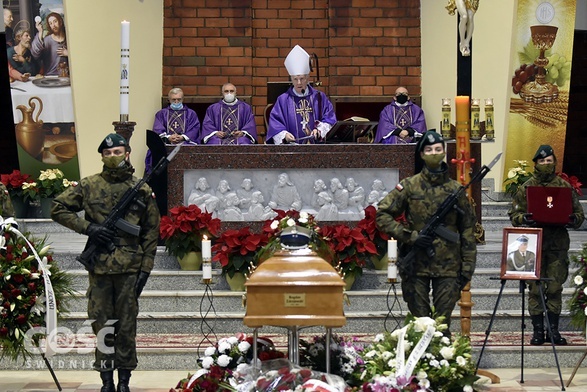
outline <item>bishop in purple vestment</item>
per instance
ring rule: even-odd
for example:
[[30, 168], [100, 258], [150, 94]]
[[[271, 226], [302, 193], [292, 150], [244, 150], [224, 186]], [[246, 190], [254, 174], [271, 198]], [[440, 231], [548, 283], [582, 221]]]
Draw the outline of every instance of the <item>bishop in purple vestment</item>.
[[403, 87], [399, 87], [396, 91], [393, 101], [382, 110], [380, 117], [376, 135], [374, 142], [385, 144], [403, 144], [415, 142], [415, 138], [421, 137], [427, 130], [424, 113], [421, 108], [409, 100], [408, 90]]
[[271, 144], [294, 143], [302, 144], [313, 143], [325, 137], [328, 132], [336, 122], [336, 118], [332, 104], [325, 93], [315, 89], [308, 84], [310, 70], [308, 53], [297, 44], [290, 52], [285, 60], [285, 64], [293, 84], [288, 91], [280, 95], [275, 103], [270, 115], [266, 143]]
[[208, 107], [202, 126], [201, 144], [223, 145], [255, 144], [257, 139], [256, 124], [251, 106], [244, 102], [236, 99], [236, 88], [232, 83], [228, 83], [222, 86], [223, 99], [219, 102], [213, 104]]
[[[179, 88], [174, 88], [169, 91], [168, 98], [170, 103], [169, 107], [162, 109], [156, 113], [153, 127], [153, 131], [158, 134], [166, 144], [197, 144], [200, 136], [200, 123], [195, 111], [183, 105], [183, 91]], [[146, 172], [150, 172], [153, 165], [151, 151], [149, 150], [146, 155], [145, 164]]]

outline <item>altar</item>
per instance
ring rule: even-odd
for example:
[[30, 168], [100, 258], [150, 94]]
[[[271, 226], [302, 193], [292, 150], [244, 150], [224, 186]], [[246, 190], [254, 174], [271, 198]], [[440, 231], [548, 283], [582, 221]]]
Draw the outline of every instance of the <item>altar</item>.
[[[266, 220], [266, 215], [257, 219], [252, 216], [252, 204], [261, 202], [260, 212], [270, 212], [271, 208], [288, 209], [287, 206], [296, 206], [298, 210], [318, 214], [331, 204], [336, 204], [338, 218], [325, 220], [361, 220], [360, 212], [377, 196], [377, 203], [402, 179], [414, 174], [414, 155], [415, 145], [358, 144], [271, 145], [211, 146], [206, 145], [188, 146], [183, 147], [168, 166], [167, 207], [172, 208], [179, 205], [195, 204], [215, 209], [219, 207], [217, 216], [224, 221], [245, 221]], [[251, 202], [250, 195], [257, 190], [256, 196]], [[330, 199], [323, 194], [330, 194]]]

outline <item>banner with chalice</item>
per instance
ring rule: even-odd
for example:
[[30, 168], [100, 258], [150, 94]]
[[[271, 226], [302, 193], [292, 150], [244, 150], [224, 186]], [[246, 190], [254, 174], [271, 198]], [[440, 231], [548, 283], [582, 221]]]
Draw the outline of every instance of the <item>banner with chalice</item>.
[[525, 160], [530, 161], [537, 147], [542, 144], [550, 144], [556, 152], [558, 160], [557, 171], [561, 171], [564, 151], [568, 107], [576, 6], [576, 0], [519, 0], [513, 30], [512, 60], [511, 69], [512, 76], [510, 110], [504, 170], [504, 179], [516, 160]]

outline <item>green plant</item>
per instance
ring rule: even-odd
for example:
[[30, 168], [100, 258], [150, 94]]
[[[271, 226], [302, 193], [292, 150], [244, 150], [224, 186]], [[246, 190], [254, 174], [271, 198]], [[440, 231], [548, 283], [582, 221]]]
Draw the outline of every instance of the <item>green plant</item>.
[[37, 183], [39, 191], [40, 196], [43, 198], [51, 198], [56, 196], [61, 193], [70, 186], [77, 186], [77, 181], [70, 181], [64, 177], [64, 173], [58, 169], [48, 169], [46, 170], [41, 170]]
[[509, 169], [507, 177], [504, 181], [503, 184], [505, 188], [505, 192], [513, 197], [516, 194], [520, 186], [524, 184], [525, 182], [531, 178], [532, 172], [527, 170], [528, 166], [528, 162], [525, 160], [514, 160], [516, 166]]
[[571, 259], [577, 268], [576, 272], [573, 275], [573, 282], [575, 290], [568, 302], [569, 310], [571, 318], [571, 324], [578, 328], [580, 328], [584, 331], [586, 330], [587, 314], [587, 244], [583, 244], [582, 250], [579, 255], [573, 255]]

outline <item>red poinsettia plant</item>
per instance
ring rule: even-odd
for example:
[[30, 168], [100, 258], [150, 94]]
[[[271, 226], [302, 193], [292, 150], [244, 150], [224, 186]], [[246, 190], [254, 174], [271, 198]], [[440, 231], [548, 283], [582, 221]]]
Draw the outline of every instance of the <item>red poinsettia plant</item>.
[[18, 170], [13, 170], [13, 172], [9, 174], [1, 174], [0, 177], [1, 182], [6, 186], [11, 198], [17, 197], [26, 200], [34, 200], [38, 198], [39, 192], [39, 188], [33, 177], [27, 173], [22, 173]]
[[195, 251], [201, 251], [201, 244], [204, 234], [209, 239], [213, 237], [217, 237], [221, 223], [220, 219], [213, 218], [211, 213], [203, 211], [196, 205], [174, 207], [169, 210], [169, 215], [161, 217], [160, 226], [160, 236], [164, 240], [166, 248], [169, 254], [180, 258], [184, 257], [187, 253]]
[[366, 259], [378, 254], [377, 248], [375, 244], [365, 233], [359, 226], [352, 228], [344, 224], [336, 224], [338, 225], [325, 226], [321, 227], [321, 237], [334, 255], [333, 264], [338, 268], [347, 276], [353, 275], [357, 276], [362, 274], [362, 270], [366, 263]]
[[381, 257], [386, 254], [387, 250], [387, 241], [391, 238], [388, 234], [382, 231], [377, 227], [376, 220], [376, 208], [373, 206], [369, 206], [364, 209], [365, 217], [357, 223], [357, 227], [361, 229], [366, 237], [375, 244], [378, 256]]
[[253, 233], [248, 226], [237, 230], [230, 229], [223, 232], [215, 242], [212, 248], [213, 256], [212, 261], [216, 261], [220, 263], [222, 267], [222, 275], [228, 275], [231, 279], [236, 272], [247, 273], [251, 264], [258, 265], [258, 257], [257, 252], [267, 244], [269, 240], [269, 236], [265, 233]]
[[566, 173], [562, 172], [558, 174], [562, 179], [568, 182], [577, 193], [580, 197], [581, 196], [583, 195], [581, 187], [583, 185], [576, 176], [572, 175], [573, 176], [568, 176]]

